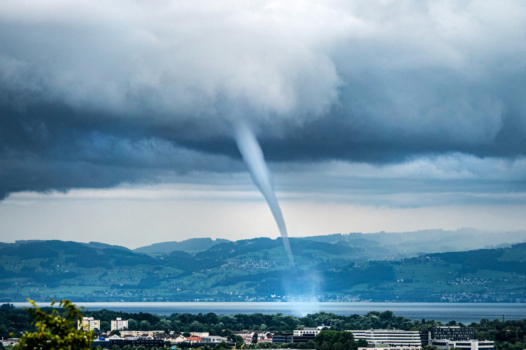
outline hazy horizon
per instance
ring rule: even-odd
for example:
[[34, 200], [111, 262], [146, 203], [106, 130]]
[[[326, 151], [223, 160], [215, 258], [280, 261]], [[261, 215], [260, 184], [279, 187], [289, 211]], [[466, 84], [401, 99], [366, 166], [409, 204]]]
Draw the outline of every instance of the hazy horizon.
[[[510, 241], [505, 234], [521, 233], [526, 233], [526, 230], [502, 231], [479, 230], [467, 227], [463, 227], [455, 230], [429, 229], [410, 231], [401, 231], [391, 232], [387, 231], [365, 232], [343, 232], [329, 233], [318, 235], [294, 236], [290, 238], [304, 238], [335, 235], [340, 235], [347, 236], [353, 234], [371, 235], [378, 234], [405, 234], [422, 233], [436, 231], [442, 231], [445, 233], [453, 233], [457, 232], [462, 233], [473, 233], [472, 231], [483, 234], [498, 235], [503, 239], [497, 244], [514, 244], [513, 240]], [[59, 239], [55, 238], [45, 239], [38, 238], [28, 239], [15, 238], [14, 240], [1, 240], [2, 243], [15, 243], [18, 241], [31, 241], [60, 240], [81, 243], [88, 243], [92, 242], [120, 246], [133, 250], [157, 244], [166, 243], [178, 243], [196, 239], [211, 239], [212, 241], [223, 240], [228, 240], [233, 242], [241, 240], [248, 240], [256, 238], [265, 238], [276, 239], [281, 237], [259, 236], [242, 237], [239, 239], [231, 239], [223, 237], [197, 236], [180, 240], [154, 241], [149, 242], [143, 245], [135, 246], [131, 246], [125, 242], [119, 244], [117, 243], [110, 243], [106, 241], [100, 240], [99, 241], [93, 240], [65, 239]]]

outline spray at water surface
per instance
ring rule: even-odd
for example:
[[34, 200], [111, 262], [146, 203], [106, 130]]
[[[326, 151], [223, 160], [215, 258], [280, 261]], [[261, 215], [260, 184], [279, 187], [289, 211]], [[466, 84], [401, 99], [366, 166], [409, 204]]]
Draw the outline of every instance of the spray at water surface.
[[264, 197], [271, 211], [282, 237], [283, 243], [291, 264], [294, 266], [294, 261], [289, 242], [286, 226], [280, 206], [275, 195], [271, 177], [265, 161], [263, 153], [255, 136], [251, 129], [244, 123], [237, 123], [235, 126], [235, 137], [237, 145], [244, 161], [248, 167], [253, 181]]

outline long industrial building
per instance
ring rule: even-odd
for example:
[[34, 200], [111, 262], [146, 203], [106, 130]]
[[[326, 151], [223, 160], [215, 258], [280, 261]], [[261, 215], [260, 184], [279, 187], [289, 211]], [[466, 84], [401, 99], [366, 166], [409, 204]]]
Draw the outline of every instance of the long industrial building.
[[294, 336], [315, 336], [322, 331], [318, 328], [312, 328], [306, 327], [300, 330], [294, 330], [293, 333]]
[[436, 327], [431, 327], [428, 332], [428, 340], [437, 339], [447, 339], [453, 341], [470, 340], [475, 338], [474, 328], [455, 326], [438, 326]]
[[370, 330], [350, 330], [353, 334], [355, 340], [364, 339], [370, 344], [381, 344], [397, 346], [405, 346], [420, 347], [428, 344], [428, 332], [410, 331], [383, 329], [378, 330], [372, 329]]
[[463, 350], [494, 350], [494, 343], [495, 342], [491, 341], [472, 339], [470, 340], [461, 340], [457, 341], [445, 340], [434, 340], [430, 341], [429, 345], [432, 345], [442, 349], [459, 348]]
[[456, 326], [441, 326], [439, 327], [431, 327], [428, 332], [429, 345], [433, 345], [441, 349], [449, 349], [452, 347], [459, 348], [463, 350], [494, 350], [494, 342], [492, 341], [474, 339], [475, 335], [473, 328]]

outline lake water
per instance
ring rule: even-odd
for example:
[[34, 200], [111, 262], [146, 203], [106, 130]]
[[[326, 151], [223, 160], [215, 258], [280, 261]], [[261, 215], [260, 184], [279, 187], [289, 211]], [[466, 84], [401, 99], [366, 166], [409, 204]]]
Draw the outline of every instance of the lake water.
[[[363, 315], [371, 311], [383, 311], [388, 310], [393, 311], [396, 316], [402, 316], [412, 319], [432, 319], [444, 322], [453, 320], [467, 324], [484, 318], [495, 319], [502, 319], [504, 313], [507, 320], [520, 319], [526, 318], [526, 304], [454, 303], [398, 303], [350, 302], [344, 303], [326, 302], [211, 302], [117, 302], [97, 303], [79, 302], [77, 306], [82, 306], [89, 310], [97, 310], [106, 309], [133, 313], [144, 312], [162, 315], [168, 315], [174, 313], [207, 313], [212, 312], [217, 314], [256, 313], [270, 314], [281, 313], [288, 315], [303, 316], [307, 314], [321, 311], [330, 312], [340, 315], [349, 315], [356, 314]], [[30, 305], [27, 303], [12, 303], [17, 307]], [[49, 305], [49, 303], [37, 303], [41, 306]]]

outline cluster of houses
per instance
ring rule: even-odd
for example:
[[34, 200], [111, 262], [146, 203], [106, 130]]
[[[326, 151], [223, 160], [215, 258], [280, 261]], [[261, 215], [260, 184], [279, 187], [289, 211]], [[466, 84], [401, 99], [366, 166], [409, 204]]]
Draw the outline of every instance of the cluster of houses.
[[275, 333], [276, 332], [270, 331], [272, 332], [260, 332], [256, 331], [250, 332], [237, 332], [233, 331], [234, 335], [242, 337], [245, 343], [252, 343], [254, 339], [254, 338], [257, 334], [257, 342], [259, 343], [263, 343], [267, 342], [268, 343], [272, 343], [273, 337]]
[[[111, 321], [111, 331], [118, 330], [121, 335], [101, 333], [98, 338], [109, 339], [127, 339], [132, 338], [157, 339], [174, 343], [188, 342], [189, 343], [220, 343], [223, 341], [228, 341], [226, 337], [211, 335], [207, 332], [191, 332], [191, 336], [186, 337], [181, 334], [177, 334], [172, 331], [169, 335], [162, 331], [140, 331], [128, 330], [128, 321], [119, 318]], [[275, 332], [232, 332], [237, 336], [242, 337], [245, 343], [251, 343], [257, 334], [258, 342], [272, 342], [272, 337]], [[88, 330], [100, 329], [100, 320], [96, 320], [92, 317], [84, 317], [82, 323], [78, 324], [79, 329], [82, 328]]]
[[[111, 341], [113, 344], [117, 340], [128, 340], [132, 341], [137, 340], [158, 340], [163, 342], [161, 343], [169, 342], [175, 345], [179, 343], [204, 344], [218, 344], [224, 341], [229, 343], [228, 338], [215, 335], [211, 335], [207, 332], [190, 332], [191, 336], [186, 337], [181, 334], [174, 333], [173, 331], [167, 334], [163, 331], [139, 331], [119, 330], [120, 335], [108, 333], [100, 333], [96, 345], [101, 345], [101, 342]], [[233, 332], [235, 336], [240, 336], [245, 343], [252, 343], [255, 337], [257, 336], [257, 342], [265, 342], [272, 343], [274, 334], [269, 332]]]
[[[184, 342], [196, 345], [201, 344], [218, 344], [224, 341], [228, 343], [228, 338], [215, 335], [211, 335], [207, 332], [191, 332], [189, 336], [185, 337], [184, 335], [173, 332], [167, 334], [163, 331], [140, 331], [128, 330], [128, 321], [118, 318], [111, 321], [111, 331], [118, 330], [120, 335], [108, 333], [101, 333], [93, 344], [93, 346], [110, 347], [114, 345], [124, 346], [125, 345], [163, 346], [167, 342], [176, 345]], [[274, 332], [253, 332], [234, 332], [234, 335], [241, 337], [245, 343], [251, 343], [256, 336], [258, 342], [267, 342], [272, 343]], [[96, 320], [91, 317], [85, 317], [78, 327], [88, 330], [100, 329], [100, 320]]]

